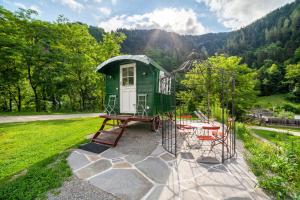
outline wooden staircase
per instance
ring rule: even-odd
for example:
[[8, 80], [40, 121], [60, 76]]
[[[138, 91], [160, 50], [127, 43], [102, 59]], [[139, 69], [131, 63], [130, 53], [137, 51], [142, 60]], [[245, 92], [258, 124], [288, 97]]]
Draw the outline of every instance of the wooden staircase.
[[[103, 116], [101, 117], [105, 119], [104, 120], [100, 128], [94, 135], [91, 141], [95, 143], [107, 145], [115, 147], [125, 130], [125, 129], [128, 125], [130, 118], [125, 118], [119, 119], [115, 118], [112, 116], [106, 115], [108, 116]], [[114, 127], [110, 130], [104, 130], [106, 126]]]

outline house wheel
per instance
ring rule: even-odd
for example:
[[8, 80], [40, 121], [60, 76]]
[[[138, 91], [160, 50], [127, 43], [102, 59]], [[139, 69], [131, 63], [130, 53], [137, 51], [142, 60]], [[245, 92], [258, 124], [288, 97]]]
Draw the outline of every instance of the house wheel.
[[161, 121], [159, 116], [157, 116], [153, 119], [152, 124], [152, 130], [156, 132], [158, 131], [160, 125], [160, 121]]

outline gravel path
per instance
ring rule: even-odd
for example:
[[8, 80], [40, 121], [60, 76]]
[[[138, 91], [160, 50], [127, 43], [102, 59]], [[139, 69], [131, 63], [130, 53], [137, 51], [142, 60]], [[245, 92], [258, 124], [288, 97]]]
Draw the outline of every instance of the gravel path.
[[47, 196], [48, 196], [48, 200], [99, 200], [118, 200], [118, 198], [109, 193], [106, 192], [92, 185], [85, 181], [82, 181], [75, 177], [74, 177], [69, 181], [65, 182], [62, 187], [52, 192], [49, 192]]
[[46, 115], [39, 115], [21, 116], [0, 116], [0, 123], [4, 123], [21, 122], [40, 121], [47, 120], [52, 120], [65, 119], [76, 118], [91, 117], [95, 117], [99, 116], [100, 113], [89, 113], [85, 114], [64, 114]]
[[254, 126], [249, 126], [249, 128], [253, 129], [262, 130], [271, 131], [281, 133], [288, 133], [295, 136], [300, 136], [300, 132], [293, 131], [280, 129], [268, 127]]

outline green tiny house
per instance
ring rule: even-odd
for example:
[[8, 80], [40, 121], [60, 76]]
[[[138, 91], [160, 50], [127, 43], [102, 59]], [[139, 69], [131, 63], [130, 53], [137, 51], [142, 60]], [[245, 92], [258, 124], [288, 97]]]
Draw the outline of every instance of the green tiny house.
[[168, 111], [171, 107], [173, 99], [171, 92], [171, 87], [172, 83], [170, 73], [164, 69], [154, 61], [145, 55], [124, 55], [111, 58], [102, 63], [97, 67], [96, 71], [105, 75], [105, 105], [109, 105], [111, 97], [115, 97], [114, 114], [133, 114], [150, 116], [154, 116], [162, 112]]

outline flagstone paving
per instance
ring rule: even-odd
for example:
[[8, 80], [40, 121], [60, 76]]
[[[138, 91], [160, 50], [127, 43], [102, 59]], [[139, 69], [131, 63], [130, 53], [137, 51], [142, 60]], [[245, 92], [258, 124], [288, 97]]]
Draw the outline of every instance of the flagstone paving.
[[161, 146], [161, 136], [157, 133], [149, 131], [145, 128], [145, 124], [138, 123], [129, 127], [117, 146], [106, 151], [98, 155], [83, 151], [74, 150], [68, 159], [69, 164], [73, 170], [74, 174], [83, 181], [88, 183], [121, 199], [129, 200], [140, 199], [150, 200], [163, 199], [186, 199], [190, 200], [197, 199], [268, 199], [270, 198], [258, 187], [256, 178], [249, 169], [242, 155], [243, 147], [238, 141], [237, 155], [223, 164], [203, 164], [196, 162], [199, 157], [199, 150], [182, 152], [176, 158], [164, 150]]

